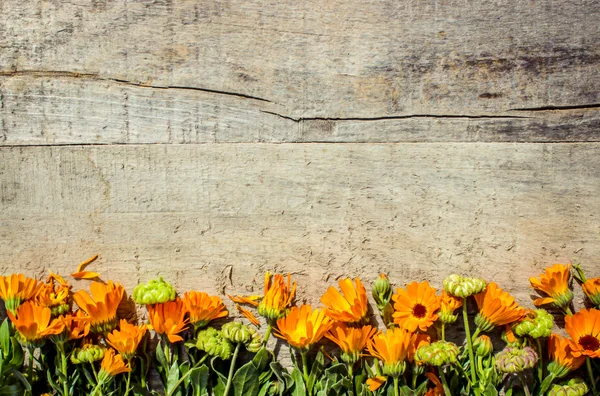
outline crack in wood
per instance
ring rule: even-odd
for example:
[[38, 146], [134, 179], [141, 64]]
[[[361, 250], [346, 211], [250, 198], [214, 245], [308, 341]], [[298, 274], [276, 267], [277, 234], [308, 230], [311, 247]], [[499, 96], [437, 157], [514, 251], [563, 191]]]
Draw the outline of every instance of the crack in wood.
[[106, 81], [138, 87], [144, 88], [181, 90], [192, 91], [198, 91], [216, 94], [231, 96], [270, 103], [274, 103], [272, 101], [259, 97], [241, 93], [198, 87], [171, 85], [164, 86], [147, 84], [140, 82], [133, 82], [128, 80], [109, 77], [103, 77], [94, 73], [84, 73], [64, 71], [23, 70], [18, 71], [16, 70], [12, 71], [0, 71], [0, 76], [9, 77], [27, 76], [38, 77], [52, 77], [67, 78], [88, 79], [98, 81]]
[[542, 111], [561, 111], [568, 110], [591, 109], [600, 109], [600, 103], [589, 103], [591, 104], [573, 105], [566, 105], [562, 106], [550, 105], [541, 107], [523, 108], [519, 108], [509, 109], [509, 111], [529, 111], [533, 112]]
[[479, 115], [457, 114], [414, 114], [391, 116], [363, 117], [305, 117], [295, 118], [274, 112], [264, 110], [260, 110], [260, 112], [273, 115], [299, 123], [307, 121], [380, 121], [401, 119], [422, 118], [444, 118], [467, 119], [530, 119], [535, 117], [500, 115]]

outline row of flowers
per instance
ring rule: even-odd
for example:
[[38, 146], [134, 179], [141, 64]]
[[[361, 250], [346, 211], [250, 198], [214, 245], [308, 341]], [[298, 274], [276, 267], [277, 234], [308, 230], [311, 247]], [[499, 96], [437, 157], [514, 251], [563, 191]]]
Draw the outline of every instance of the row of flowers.
[[[97, 256], [81, 264], [72, 278], [92, 280], [88, 290], [72, 291], [72, 286], [61, 276], [53, 273], [43, 282], [18, 274], [0, 277], [0, 297], [4, 302], [8, 317], [0, 327], [0, 394], [107, 395], [145, 395], [159, 392], [168, 395], [379, 395], [490, 395], [519, 393], [545, 395], [598, 395], [600, 344], [600, 278], [587, 279], [579, 266], [555, 264], [529, 283], [542, 296], [533, 302], [540, 309], [526, 310], [494, 282], [453, 274], [444, 279], [441, 294], [425, 280], [394, 289], [384, 273], [371, 286], [371, 293], [385, 330], [377, 329], [365, 288], [359, 279], [342, 279], [337, 287], [332, 286], [319, 298], [323, 306], [295, 305], [296, 287], [289, 276], [265, 274], [263, 295], [228, 297], [250, 324], [227, 320], [228, 312], [222, 298], [191, 290], [180, 296], [172, 285], [160, 278], [137, 286], [130, 298], [120, 283], [99, 281], [99, 274], [84, 270]], [[291, 347], [292, 367], [283, 367], [269, 347], [281, 348], [281, 341], [273, 342], [272, 334]], [[573, 312], [573, 279], [582, 286], [588, 308]], [[148, 323], [138, 324], [136, 312], [140, 306], [145, 306]], [[553, 333], [564, 322], [564, 331]]]

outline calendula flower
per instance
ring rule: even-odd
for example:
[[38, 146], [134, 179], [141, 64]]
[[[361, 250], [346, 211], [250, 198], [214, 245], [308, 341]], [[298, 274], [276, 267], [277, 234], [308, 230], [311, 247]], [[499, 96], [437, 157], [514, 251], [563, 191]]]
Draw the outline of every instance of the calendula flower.
[[551, 334], [551, 335], [548, 341], [548, 353], [551, 361], [548, 365], [548, 371], [557, 378], [561, 378], [565, 376], [570, 372], [576, 370], [584, 364], [586, 358], [583, 354], [577, 357], [573, 355], [570, 342], [571, 341], [556, 334]]
[[51, 319], [51, 311], [48, 307], [43, 307], [31, 301], [26, 301], [19, 306], [15, 312], [7, 311], [8, 316], [12, 322], [19, 335], [19, 338], [26, 344], [30, 346], [40, 346], [44, 341], [44, 337], [52, 335], [58, 335], [63, 331], [64, 326], [60, 321]]
[[400, 328], [393, 328], [386, 331], [377, 333], [370, 341], [367, 346], [370, 354], [383, 362], [383, 374], [395, 377], [399, 377], [404, 373], [406, 366], [406, 362], [411, 345], [414, 341], [414, 334], [406, 329]]
[[122, 373], [130, 372], [131, 368], [127, 365], [125, 363], [122, 356], [120, 354], [116, 354], [114, 349], [108, 349], [105, 353], [101, 363], [101, 368], [99, 374], [99, 381], [104, 382], [108, 381], [108, 379]]
[[593, 305], [598, 309], [600, 309], [600, 277], [588, 279], [582, 284], [582, 288], [585, 294]]
[[73, 299], [80, 309], [84, 311], [91, 326], [91, 331], [95, 333], [105, 334], [115, 328], [117, 321], [117, 310], [124, 296], [124, 288], [120, 284], [110, 281], [106, 284], [93, 281], [90, 287], [91, 294], [84, 290], [80, 290], [73, 295]]
[[387, 377], [383, 376], [374, 376], [376, 377], [371, 377], [366, 380], [366, 382], [371, 392], [374, 392], [387, 382]]
[[519, 306], [511, 295], [499, 288], [495, 282], [490, 282], [485, 291], [474, 296], [480, 311], [475, 318], [475, 322], [481, 331], [487, 332], [492, 331], [494, 327], [512, 323], [522, 318], [525, 314], [525, 309]]
[[0, 297], [4, 300], [6, 309], [14, 314], [21, 303], [25, 301], [33, 299], [41, 286], [41, 284], [34, 279], [26, 277], [22, 274], [13, 274], [9, 276], [0, 276]]
[[341, 323], [333, 326], [332, 329], [324, 335], [339, 346], [342, 352], [341, 359], [347, 363], [354, 363], [358, 361], [362, 352], [366, 347], [369, 340], [375, 334], [377, 330], [369, 325], [358, 328], [353, 327], [349, 327], [345, 324]]
[[81, 338], [87, 336], [89, 332], [90, 328], [89, 324], [79, 313], [83, 311], [79, 310], [76, 314], [60, 315], [56, 320], [60, 322], [64, 327], [63, 331], [59, 334], [51, 337], [52, 341], [56, 343], [63, 343], [72, 340]]
[[424, 373], [433, 386], [434, 387], [429, 387], [429, 388], [425, 394], [425, 396], [442, 396], [445, 394], [444, 390], [443, 385], [436, 375], [435, 374], [431, 372]]
[[584, 355], [593, 358], [600, 358], [600, 310], [592, 309], [583, 309], [571, 316], [565, 316], [565, 330], [570, 336], [572, 341], [570, 342], [572, 354], [577, 357]]
[[284, 277], [279, 274], [272, 276], [268, 271], [265, 275], [264, 286], [264, 295], [258, 306], [258, 314], [264, 317], [269, 321], [274, 321], [284, 316], [293, 299], [294, 299], [296, 288], [296, 283], [291, 284], [291, 277], [288, 273], [287, 282], [284, 281]]
[[228, 312], [222, 300], [217, 296], [210, 296], [206, 293], [202, 292], [192, 291], [184, 294], [183, 302], [187, 311], [189, 312], [189, 318], [195, 329], [197, 330], [206, 326], [210, 321], [227, 316]]
[[146, 325], [138, 326], [129, 323], [125, 320], [121, 318], [119, 325], [119, 329], [112, 332], [108, 334], [106, 339], [107, 343], [118, 351], [122, 355], [125, 360], [129, 360], [134, 356], [138, 346], [146, 333], [147, 329]]
[[[71, 305], [69, 299], [69, 295], [71, 287], [63, 278], [58, 275], [51, 273], [46, 283], [41, 283], [34, 299], [41, 305], [50, 308], [52, 312], [53, 316], [65, 315], [71, 311]], [[58, 285], [55, 285], [55, 280], [57, 281]]]
[[442, 323], [447, 324], [451, 324], [457, 321], [458, 315], [454, 313], [456, 309], [462, 307], [463, 302], [462, 298], [456, 297], [447, 293], [445, 289], [442, 293], [440, 309], [438, 313], [439, 318]]
[[286, 340], [288, 344], [302, 351], [307, 351], [312, 345], [316, 343], [327, 333], [333, 324], [332, 320], [328, 317], [322, 309], [314, 309], [309, 305], [303, 305], [299, 307], [292, 307], [286, 316], [277, 320], [277, 328], [274, 334], [278, 337]]
[[[415, 332], [409, 347], [407, 359], [410, 362], [414, 362], [416, 353], [418, 349], [431, 343], [431, 337], [428, 333]], [[418, 361], [417, 364], [418, 366]]]
[[170, 301], [147, 306], [148, 316], [153, 329], [159, 334], [166, 336], [171, 343], [172, 343], [184, 340], [179, 334], [185, 329], [189, 322], [189, 320], [185, 318], [186, 312], [182, 299], [177, 298], [175, 301]]
[[424, 331], [436, 321], [438, 317], [437, 312], [441, 304], [441, 298], [436, 295], [436, 290], [430, 286], [428, 282], [426, 281], [420, 283], [414, 282], [406, 286], [406, 290], [399, 288], [393, 296], [394, 306], [395, 311], [393, 315], [394, 323], [412, 332], [418, 329]]
[[368, 308], [367, 295], [366, 291], [359, 278], [356, 277], [354, 286], [351, 279], [342, 279], [339, 284], [342, 293], [332, 286], [324, 293], [320, 300], [326, 307], [326, 314], [331, 318], [339, 322], [356, 323], [363, 321], [367, 314]]
[[569, 286], [571, 264], [555, 264], [545, 270], [545, 273], [540, 275], [540, 279], [533, 277], [529, 278], [531, 286], [538, 291], [544, 293], [549, 296], [533, 300], [536, 306], [540, 306], [549, 304], [556, 308], [565, 309], [569, 305], [573, 298], [573, 293]]

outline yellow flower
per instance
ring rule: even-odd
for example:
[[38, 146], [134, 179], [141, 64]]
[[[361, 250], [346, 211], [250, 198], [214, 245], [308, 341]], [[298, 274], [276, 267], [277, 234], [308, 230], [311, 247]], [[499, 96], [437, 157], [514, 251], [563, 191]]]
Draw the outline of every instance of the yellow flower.
[[206, 293], [202, 292], [192, 291], [184, 294], [183, 302], [186, 309], [189, 313], [190, 322], [194, 325], [195, 329], [199, 329], [205, 327], [210, 321], [227, 316], [228, 312], [221, 299], [216, 296], [210, 296]]
[[358, 328], [350, 327], [342, 323], [333, 326], [329, 332], [324, 335], [326, 337], [338, 345], [342, 351], [342, 358], [345, 362], [354, 363], [359, 360], [361, 354], [371, 337], [376, 333], [376, 329], [369, 325]]
[[184, 340], [179, 334], [184, 330], [189, 322], [189, 320], [185, 319], [186, 311], [183, 302], [179, 297], [174, 301], [170, 301], [163, 303], [159, 303], [147, 306], [150, 321], [153, 329], [159, 334], [161, 334], [167, 337], [171, 343], [173, 343]]
[[64, 326], [60, 320], [51, 320], [51, 311], [48, 307], [43, 307], [31, 301], [26, 301], [17, 308], [15, 315], [11, 311], [7, 311], [8, 316], [12, 322], [19, 334], [21, 339], [27, 344], [34, 346], [38, 346], [44, 341], [44, 337], [51, 335], [58, 335], [64, 330]]
[[418, 329], [424, 331], [436, 321], [438, 317], [437, 312], [441, 304], [441, 298], [436, 295], [436, 290], [430, 286], [428, 282], [425, 281], [420, 283], [414, 282], [406, 286], [406, 290], [399, 288], [393, 297], [395, 312], [393, 313], [394, 323], [412, 332]]
[[258, 306], [258, 313], [269, 321], [277, 320], [286, 314], [286, 310], [290, 305], [295, 295], [296, 287], [295, 281], [291, 286], [291, 276], [287, 275], [287, 283], [284, 282], [284, 277], [277, 273], [273, 278], [268, 271], [265, 275], [264, 297]]
[[587, 280], [582, 284], [582, 288], [585, 294], [592, 303], [597, 309], [600, 309], [600, 277], [592, 278]]
[[414, 333], [402, 328], [393, 328], [386, 331], [377, 333], [370, 341], [367, 346], [370, 354], [383, 362], [383, 373], [395, 377], [402, 375], [406, 367], [406, 362], [411, 346], [414, 342], [415, 337]]
[[342, 294], [333, 286], [329, 287], [327, 291], [323, 295], [320, 300], [326, 307], [326, 314], [331, 318], [340, 322], [355, 323], [363, 321], [367, 314], [368, 308], [367, 293], [359, 278], [355, 278], [355, 282], [356, 286], [354, 286], [351, 279], [342, 279], [339, 284]]
[[315, 309], [314, 311], [310, 305], [303, 305], [299, 307], [292, 307], [287, 315], [277, 320], [277, 328], [274, 334], [278, 337], [286, 340], [290, 345], [303, 351], [307, 350], [324, 336], [333, 324], [332, 320], [328, 317], [322, 309]]
[[0, 296], [5, 302], [5, 306], [8, 311], [15, 313], [18, 306], [23, 302], [34, 298], [41, 285], [41, 284], [34, 279], [26, 277], [22, 274], [13, 274], [9, 276], [0, 276]]
[[86, 319], [88, 320], [91, 326], [91, 331], [95, 333], [105, 334], [114, 329], [117, 323], [117, 310], [124, 296], [124, 288], [119, 284], [114, 284], [111, 280], [106, 284], [93, 281], [90, 287], [91, 295], [84, 290], [80, 290], [73, 295], [73, 299], [80, 309], [84, 311], [87, 315]]
[[600, 358], [600, 310], [594, 309], [583, 309], [573, 315], [565, 316], [565, 329], [571, 338], [570, 344], [573, 356], [578, 357], [582, 355], [588, 356], [592, 358]]
[[556, 308], [564, 309], [569, 305], [573, 298], [573, 293], [569, 286], [571, 265], [555, 264], [545, 270], [545, 273], [540, 275], [540, 279], [533, 277], [529, 278], [531, 286], [538, 291], [545, 293], [548, 297], [539, 298], [534, 300], [535, 306], [540, 306], [550, 304]]
[[492, 330], [496, 326], [502, 326], [516, 321], [522, 318], [526, 313], [525, 309], [519, 306], [511, 295], [504, 291], [494, 282], [490, 282], [485, 291], [475, 295], [475, 299], [479, 309], [479, 312], [474, 321], [481, 331], [488, 332]]
[[115, 349], [108, 349], [104, 354], [101, 364], [101, 368], [99, 374], [100, 381], [105, 382], [110, 378], [122, 373], [130, 372], [131, 368], [127, 365], [125, 363], [122, 356], [119, 354], [115, 354]]
[[108, 334], [106, 339], [107, 343], [117, 350], [122, 355], [125, 360], [129, 360], [134, 356], [138, 346], [146, 333], [147, 329], [146, 325], [138, 326], [129, 323], [122, 318], [119, 325], [119, 330], [113, 330], [113, 332]]

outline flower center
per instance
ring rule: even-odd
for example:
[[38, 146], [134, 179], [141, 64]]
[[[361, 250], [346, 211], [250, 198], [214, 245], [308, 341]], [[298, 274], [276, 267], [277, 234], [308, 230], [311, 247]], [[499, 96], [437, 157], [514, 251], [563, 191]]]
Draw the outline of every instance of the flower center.
[[599, 349], [600, 347], [600, 340], [599, 340], [595, 337], [591, 335], [585, 335], [579, 339], [579, 344], [586, 350], [595, 351]]
[[418, 318], [424, 318], [427, 312], [427, 308], [424, 305], [420, 304], [416, 304], [413, 308], [412, 312], [414, 316]]

